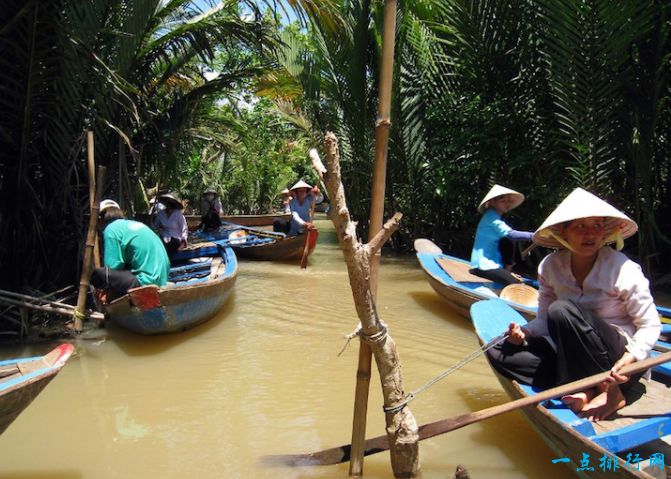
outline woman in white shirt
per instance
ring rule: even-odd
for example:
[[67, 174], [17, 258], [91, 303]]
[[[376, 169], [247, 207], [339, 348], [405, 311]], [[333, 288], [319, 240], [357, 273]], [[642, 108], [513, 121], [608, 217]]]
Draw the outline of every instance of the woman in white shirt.
[[539, 305], [537, 318], [523, 327], [510, 323], [506, 343], [494, 349], [490, 357], [494, 366], [503, 374], [524, 382], [545, 387], [571, 382], [604, 371], [612, 371], [609, 379], [595, 388], [563, 397], [563, 402], [580, 416], [595, 420], [603, 419], [625, 405], [625, 394], [642, 375], [627, 377], [618, 373], [623, 366], [646, 358], [660, 334], [661, 323], [649, 289], [649, 284], [638, 265], [606, 244], [616, 242], [618, 250], [622, 248], [623, 240], [637, 232], [637, 225], [623, 213], [587, 191], [577, 188], [565, 199], [534, 234], [533, 242], [542, 246], [561, 249], [543, 260], [539, 267]]
[[152, 227], [157, 231], [163, 242], [169, 257], [179, 250], [184, 248], [187, 244], [188, 230], [186, 220], [182, 211], [183, 207], [182, 202], [176, 194], [172, 193], [166, 193], [158, 196], [158, 201], [165, 206], [159, 211], [153, 221]]

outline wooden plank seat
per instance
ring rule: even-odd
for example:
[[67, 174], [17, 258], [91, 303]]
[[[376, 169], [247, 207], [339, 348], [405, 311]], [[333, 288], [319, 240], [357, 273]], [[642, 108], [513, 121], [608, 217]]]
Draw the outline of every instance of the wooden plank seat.
[[457, 261], [442, 257], [436, 257], [436, 261], [442, 269], [452, 277], [452, 279], [458, 282], [479, 283], [485, 283], [489, 284], [493, 283], [491, 280], [477, 276], [469, 272], [471, 268], [470, 264], [463, 262]]

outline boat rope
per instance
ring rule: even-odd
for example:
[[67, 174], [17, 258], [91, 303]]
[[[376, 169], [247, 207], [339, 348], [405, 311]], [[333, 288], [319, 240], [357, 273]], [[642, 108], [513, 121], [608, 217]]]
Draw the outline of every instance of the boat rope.
[[469, 355], [456, 364], [432, 379], [419, 388], [406, 395], [401, 401], [394, 405], [383, 407], [384, 412], [393, 414], [399, 411], [415, 398], [418, 394], [444, 378], [453, 372], [461, 368], [506, 339], [508, 336], [507, 332], [496, 337], [484, 345], [474, 351]]

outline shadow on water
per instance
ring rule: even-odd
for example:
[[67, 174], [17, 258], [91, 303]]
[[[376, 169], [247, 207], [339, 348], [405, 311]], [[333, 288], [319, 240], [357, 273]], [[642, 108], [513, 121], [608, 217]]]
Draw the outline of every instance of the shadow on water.
[[472, 326], [469, 320], [463, 317], [449, 308], [441, 298], [434, 292], [415, 291], [411, 291], [407, 293], [416, 303], [420, 307], [436, 316], [440, 317], [460, 328], [465, 329], [472, 330]]
[[109, 328], [109, 332], [108, 339], [113, 340], [128, 356], [144, 356], [160, 354], [193, 338], [207, 333], [217, 326], [228, 317], [235, 307], [235, 291], [232, 291], [230, 296], [222, 309], [217, 312], [212, 318], [201, 324], [195, 327], [182, 332], [178, 332], [161, 335], [140, 335], [126, 330], [113, 323], [108, 323], [106, 327]]

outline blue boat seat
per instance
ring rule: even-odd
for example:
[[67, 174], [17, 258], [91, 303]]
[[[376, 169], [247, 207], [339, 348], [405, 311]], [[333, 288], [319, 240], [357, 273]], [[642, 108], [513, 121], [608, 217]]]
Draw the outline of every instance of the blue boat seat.
[[637, 422], [633, 424], [616, 430], [594, 435], [588, 438], [611, 452], [616, 453], [634, 448], [665, 436], [671, 434], [671, 413], [661, 416], [657, 416]]

